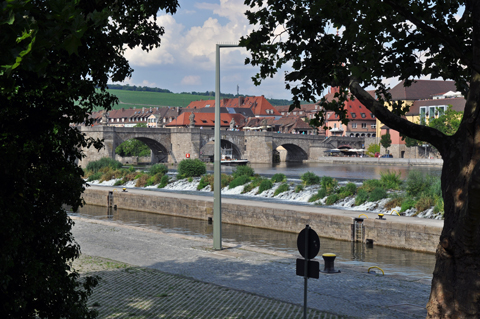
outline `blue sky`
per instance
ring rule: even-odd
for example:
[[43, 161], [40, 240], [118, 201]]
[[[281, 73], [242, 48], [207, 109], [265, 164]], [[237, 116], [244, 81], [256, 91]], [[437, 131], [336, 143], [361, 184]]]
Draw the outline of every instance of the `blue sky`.
[[[161, 47], [147, 53], [139, 49], [127, 50], [125, 55], [134, 70], [132, 77], [124, 82], [131, 85], [157, 87], [171, 90], [174, 93], [195, 91], [200, 92], [215, 90], [215, 44], [220, 43], [237, 43], [242, 35], [247, 35], [254, 27], [249, 25], [244, 13], [248, 8], [243, 4], [243, 0], [215, 0], [193, 1], [180, 0], [180, 7], [175, 15], [169, 15], [159, 12], [157, 19], [157, 23], [165, 28], [165, 34], [162, 38]], [[281, 98], [290, 99], [291, 95], [285, 88], [283, 80], [283, 72], [272, 79], [267, 79], [259, 87], [254, 86], [251, 77], [255, 74], [257, 69], [243, 63], [247, 55], [246, 50], [238, 48], [221, 49], [221, 92], [236, 94], [238, 84], [240, 94], [257, 95], [263, 95], [268, 98]]]

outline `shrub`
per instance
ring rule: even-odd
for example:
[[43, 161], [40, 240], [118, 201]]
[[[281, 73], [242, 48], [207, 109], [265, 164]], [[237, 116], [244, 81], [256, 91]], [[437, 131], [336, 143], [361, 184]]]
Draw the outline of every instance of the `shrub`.
[[148, 173], [152, 176], [160, 173], [162, 176], [168, 173], [168, 168], [163, 164], [155, 164], [151, 166]]
[[179, 175], [185, 177], [183, 178], [190, 177], [198, 177], [206, 173], [206, 164], [200, 160], [198, 159], [184, 159], [178, 164], [177, 171]]
[[108, 181], [114, 178], [115, 175], [113, 170], [110, 168], [106, 168], [108, 169], [104, 169], [102, 173], [103, 173], [100, 179], [100, 182], [107, 181]]
[[326, 205], [332, 205], [336, 202], [339, 200], [337, 199], [339, 199], [337, 194], [333, 194], [329, 196], [328, 196], [325, 202]]
[[416, 201], [412, 198], [406, 198], [401, 204], [401, 208], [400, 213], [408, 210], [415, 207]]
[[235, 187], [246, 184], [248, 182], [250, 182], [250, 178], [249, 177], [245, 175], [242, 175], [235, 178], [231, 181], [229, 185], [229, 189], [235, 188]]
[[232, 176], [234, 177], [232, 178], [236, 178], [240, 176], [245, 176], [249, 177], [254, 175], [254, 170], [250, 166], [244, 165], [243, 165], [236, 167], [236, 168], [233, 172]]
[[272, 188], [273, 186], [273, 182], [272, 184], [271, 180], [265, 179], [263, 180], [262, 180], [259, 186], [259, 190], [258, 190], [257, 194], [261, 194], [264, 191]]
[[86, 169], [88, 171], [98, 172], [101, 168], [105, 168], [106, 167], [114, 169], [119, 169], [122, 167], [122, 163], [113, 159], [106, 157], [104, 157], [97, 161], [93, 161], [88, 163]]
[[295, 193], [298, 193], [304, 190], [304, 186], [300, 184], [298, 186], [297, 184], [294, 190]]
[[320, 188], [317, 193], [311, 196], [308, 201], [310, 202], [314, 202], [324, 198], [327, 194], [326, 190], [324, 188]]
[[145, 187], [148, 179], [150, 177], [146, 174], [143, 174], [137, 179], [135, 187]]
[[444, 202], [442, 197], [440, 197], [436, 200], [434, 208], [434, 213], [444, 212]]
[[158, 173], [154, 175], [149, 177], [148, 178], [145, 186], [149, 186], [157, 184], [159, 184], [161, 180], [164, 175], [165, 174], [159, 173]]
[[320, 177], [311, 172], [307, 172], [301, 175], [301, 179], [304, 183], [306, 185], [312, 185], [319, 184], [320, 182]]
[[93, 174], [88, 177], [87, 181], [91, 182], [97, 180], [99, 180], [102, 176], [103, 174], [101, 172], [97, 172]]
[[388, 202], [385, 204], [385, 208], [389, 210], [390, 210], [396, 207], [401, 207], [402, 204], [405, 199], [402, 197], [397, 197], [393, 198]]
[[200, 190], [211, 184], [213, 184], [213, 175], [208, 174], [203, 176], [202, 177], [200, 181], [198, 187], [197, 185], [197, 190]]
[[276, 196], [280, 194], [289, 190], [289, 187], [287, 183], [282, 183], [282, 184], [278, 186], [274, 193], [274, 196]]
[[272, 176], [271, 180], [273, 183], [282, 182], [286, 180], [286, 176], [284, 174], [280, 173], [277, 173]]
[[170, 178], [168, 175], [164, 175], [161, 177], [160, 184], [156, 187], [159, 188], [165, 188], [163, 187], [167, 186], [168, 182], [169, 182]]
[[415, 207], [417, 210], [417, 212], [421, 212], [426, 210], [430, 208], [435, 205], [435, 201], [432, 197], [425, 194], [422, 194], [419, 199], [415, 205]]
[[391, 189], [396, 190], [400, 189], [401, 183], [402, 185], [402, 181], [400, 178], [401, 174], [394, 171], [388, 171], [385, 173], [381, 172], [381, 177], [380, 181], [382, 185], [385, 189]]
[[388, 196], [386, 190], [380, 187], [376, 187], [370, 194], [368, 200], [371, 202], [377, 201], [387, 197]]
[[355, 204], [356, 206], [360, 205], [364, 203], [368, 200], [369, 196], [368, 192], [365, 189], [361, 188], [360, 188], [357, 193], [357, 195], [355, 199]]
[[321, 188], [325, 189], [327, 192], [327, 194], [329, 194], [338, 186], [338, 182], [334, 178], [327, 176], [323, 176], [320, 180], [320, 182]]
[[113, 186], [119, 186], [124, 184], [123, 179], [119, 180], [117, 180], [114, 184]]
[[243, 193], [247, 193], [254, 189], [254, 188], [259, 186], [264, 179], [261, 176], [257, 176], [256, 178], [255, 176], [251, 183], [247, 184], [244, 188], [242, 192]]
[[365, 190], [365, 191], [369, 193], [373, 191], [376, 188], [381, 188], [382, 186], [381, 182], [380, 181], [375, 179], [370, 179], [372, 180], [365, 180], [361, 188]]
[[131, 165], [128, 169], [128, 170], [130, 173], [135, 172], [135, 168], [132, 166]]
[[350, 193], [352, 195], [356, 194], [357, 188], [356, 184], [350, 182], [345, 185], [345, 187], [346, 191]]
[[418, 171], [410, 171], [408, 175], [405, 184], [406, 182], [406, 188], [405, 188], [407, 195], [414, 197], [418, 197], [421, 194], [428, 188], [428, 184], [424, 174]]

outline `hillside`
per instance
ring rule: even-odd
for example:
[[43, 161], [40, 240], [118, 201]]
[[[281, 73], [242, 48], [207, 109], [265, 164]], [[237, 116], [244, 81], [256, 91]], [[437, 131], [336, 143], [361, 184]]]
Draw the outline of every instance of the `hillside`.
[[[119, 100], [119, 104], [114, 107], [114, 109], [138, 107], [164, 107], [169, 106], [174, 107], [178, 106], [183, 107], [187, 106], [190, 102], [202, 99], [205, 100], [213, 100], [215, 96], [209, 95], [201, 95], [198, 93], [193, 94], [189, 93], [168, 93], [160, 92], [140, 91], [113, 89], [108, 89], [108, 92], [117, 96]], [[268, 99], [272, 105], [287, 105], [291, 103], [291, 101], [278, 99]], [[227, 94], [223, 97], [232, 98], [233, 94]]]

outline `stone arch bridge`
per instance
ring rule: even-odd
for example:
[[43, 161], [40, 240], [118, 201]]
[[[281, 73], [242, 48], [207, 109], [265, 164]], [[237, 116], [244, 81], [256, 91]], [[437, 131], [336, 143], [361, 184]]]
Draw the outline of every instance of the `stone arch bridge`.
[[[115, 158], [115, 150], [122, 142], [132, 139], [139, 139], [151, 148], [151, 163], [166, 162], [178, 162], [186, 157], [186, 154], [190, 154], [190, 158], [200, 158], [204, 155], [213, 155], [214, 130], [210, 129], [190, 128], [175, 128], [171, 129], [159, 128], [121, 127], [105, 126], [96, 126], [92, 127], [81, 127], [81, 131], [88, 137], [104, 139], [104, 148], [99, 151], [93, 148], [83, 149], [86, 156], [79, 164], [84, 167], [91, 161], [95, 161], [103, 157]], [[269, 132], [232, 131], [221, 130], [221, 148], [231, 148], [235, 159], [247, 159], [252, 163], [262, 163], [271, 164], [275, 155], [280, 155], [281, 161], [293, 161], [314, 160], [324, 156], [324, 151], [343, 146], [348, 146], [352, 148], [361, 148], [365, 142], [364, 138], [346, 137], [333, 137], [327, 138], [315, 135], [298, 135]]]

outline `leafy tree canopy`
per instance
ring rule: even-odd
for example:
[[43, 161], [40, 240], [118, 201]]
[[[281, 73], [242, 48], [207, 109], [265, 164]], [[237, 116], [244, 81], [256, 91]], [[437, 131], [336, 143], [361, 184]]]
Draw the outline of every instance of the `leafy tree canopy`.
[[391, 145], [392, 144], [391, 135], [389, 133], [385, 133], [387, 134], [381, 135], [381, 137], [380, 142], [382, 146], [386, 149], [388, 149]]
[[71, 235], [72, 220], [68, 217], [64, 204], [76, 209], [82, 202], [80, 197], [85, 184], [81, 178], [82, 170], [74, 163], [82, 157], [81, 148], [88, 146], [102, 147], [100, 141], [86, 138], [72, 123], [89, 123], [88, 113], [98, 106], [108, 110], [117, 99], [106, 92], [107, 80], [121, 81], [132, 74], [132, 70], [123, 54], [126, 48], [140, 47], [146, 51], [158, 46], [165, 29], [155, 23], [155, 18], [159, 8], [173, 14], [178, 6], [177, 0], [114, 1], [53, 0], [3, 1], [0, 10], [0, 139], [0, 190], [0, 208], [0, 312], [4, 318], [92, 318], [96, 314], [87, 307], [86, 301], [96, 280], [91, 277], [82, 284], [76, 271], [69, 264], [81, 252]]
[[[347, 123], [345, 101], [356, 98], [385, 125], [405, 136], [431, 144], [439, 151], [443, 159], [442, 186], [445, 208], [445, 220], [436, 255], [437, 261], [432, 282], [431, 296], [428, 305], [428, 318], [480, 318], [480, 288], [474, 279], [478, 276], [473, 265], [480, 264], [480, 145], [480, 56], [480, 5], [479, 1], [361, 0], [282, 0], [245, 0], [250, 9], [246, 14], [250, 22], [257, 28], [239, 41], [252, 55], [245, 62], [259, 67], [259, 73], [253, 78], [256, 84], [273, 75], [284, 65], [291, 65], [292, 71], [285, 73], [286, 88], [292, 92], [294, 102], [291, 107], [298, 107], [301, 99], [314, 102], [330, 87], [338, 87], [339, 91], [333, 100], [320, 99], [320, 103], [326, 111], [333, 110]], [[410, 107], [401, 101], [393, 100], [384, 78], [397, 78], [407, 86], [423, 75], [434, 79], [453, 80], [466, 100], [463, 118], [456, 133], [449, 135], [433, 127], [410, 122], [403, 116]], [[324, 125], [325, 112], [320, 112], [313, 124]], [[376, 99], [365, 90], [370, 87], [376, 88]]]

